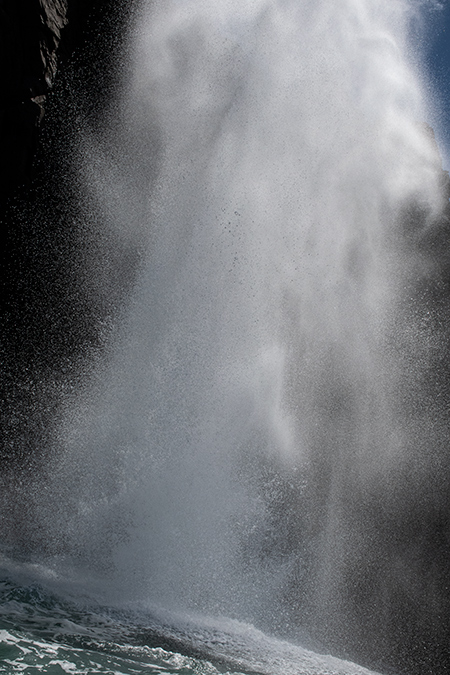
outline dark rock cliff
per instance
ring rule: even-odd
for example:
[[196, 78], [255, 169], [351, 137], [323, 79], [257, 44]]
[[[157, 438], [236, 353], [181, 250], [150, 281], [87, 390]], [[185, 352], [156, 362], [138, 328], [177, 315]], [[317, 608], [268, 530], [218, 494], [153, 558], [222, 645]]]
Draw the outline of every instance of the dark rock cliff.
[[[112, 79], [113, 57], [117, 51], [111, 43], [112, 38], [120, 46], [120, 28], [127, 17], [126, 9], [132, 2], [91, 0], [0, 0], [0, 62], [2, 66], [2, 81], [0, 95], [0, 142], [2, 150], [0, 157], [0, 207], [15, 189], [31, 180], [33, 160], [38, 147], [39, 129], [42, 122], [49, 93], [53, 86], [59, 69], [64, 71], [72, 61], [80, 72], [77, 85], [86, 91], [93, 83], [95, 72], [97, 95], [105, 93]], [[97, 49], [102, 44], [109, 42], [108, 49]], [[89, 75], [85, 70], [89, 63]]]
[[77, 152], [80, 127], [99, 128], [119, 76], [121, 57], [132, 0], [0, 0], [0, 60], [2, 71], [0, 102], [0, 229], [3, 241], [0, 253], [0, 462], [4, 476], [8, 467], [22, 468], [20, 480], [43, 465], [51, 443], [51, 422], [56, 420], [61, 401], [76, 387], [82, 372], [93, 355], [103, 348], [106, 326], [135, 267], [135, 252], [115, 253], [114, 242], [105, 241], [100, 214], [85, 205], [86, 195], [81, 194], [73, 159]]
[[57, 69], [58, 52], [64, 28], [67, 24], [68, 16], [68, 0], [2, 0], [0, 7], [0, 62], [2, 66], [2, 80], [0, 104], [0, 139], [2, 150], [0, 157], [2, 179], [0, 185], [0, 193], [3, 198], [7, 197], [11, 190], [30, 176], [32, 161], [37, 148], [38, 136], [38, 128], [43, 116], [46, 96], [53, 84]]

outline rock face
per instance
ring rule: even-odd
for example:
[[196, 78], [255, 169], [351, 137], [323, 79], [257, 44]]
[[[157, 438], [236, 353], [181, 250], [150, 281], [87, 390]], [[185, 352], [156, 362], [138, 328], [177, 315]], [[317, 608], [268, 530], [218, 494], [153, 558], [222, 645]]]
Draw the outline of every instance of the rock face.
[[[16, 476], [19, 469], [34, 471], [45, 463], [45, 454], [50, 446], [51, 420], [56, 419], [59, 403], [67, 391], [74, 387], [87, 356], [101, 349], [107, 321], [117, 300], [106, 279], [103, 290], [98, 290], [107, 274], [123, 281], [117, 267], [133, 269], [132, 257], [117, 258], [113, 243], [103, 241], [101, 217], [85, 205], [77, 187], [72, 159], [76, 153], [78, 120], [93, 129], [106, 109], [120, 63], [121, 38], [131, 0], [0, 0], [0, 229], [3, 241], [0, 254], [0, 465], [4, 476], [9, 466]], [[101, 284], [96, 279], [100, 256], [103, 276]], [[85, 282], [87, 275], [92, 280], [88, 290]]]
[[45, 98], [54, 81], [57, 68], [58, 50], [63, 32], [68, 20], [68, 0], [2, 0], [0, 7], [0, 62], [2, 66], [2, 89], [0, 103], [0, 139], [2, 150], [0, 157], [2, 181], [0, 188], [2, 196], [6, 196], [11, 190], [30, 175], [32, 160], [36, 150], [38, 137], [37, 132], [44, 110]]
[[[33, 160], [37, 151], [39, 132], [49, 93], [53, 86], [59, 69], [64, 68], [75, 51], [79, 69], [83, 70], [84, 53], [89, 55], [89, 65], [93, 71], [106, 60], [112, 69], [111, 55], [115, 53], [115, 49], [97, 50], [92, 47], [112, 35], [114, 25], [120, 25], [127, 17], [126, 7], [132, 4], [132, 0], [120, 0], [115, 3], [110, 0], [20, 0], [0, 0], [0, 59], [2, 80], [0, 99], [0, 213], [4, 203], [15, 189], [30, 180]], [[111, 74], [104, 73], [106, 81]]]

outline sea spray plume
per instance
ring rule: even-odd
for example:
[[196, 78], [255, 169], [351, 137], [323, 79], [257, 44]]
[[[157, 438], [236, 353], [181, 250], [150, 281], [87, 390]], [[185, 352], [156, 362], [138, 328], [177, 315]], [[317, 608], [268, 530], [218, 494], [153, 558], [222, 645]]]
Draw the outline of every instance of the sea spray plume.
[[[127, 91], [132, 139], [159, 139], [159, 174], [150, 176], [147, 213], [148, 253], [114, 354], [90, 392], [69, 409], [61, 433], [62, 454], [49, 469], [49, 485], [33, 497], [37, 530], [47, 542], [48, 555], [64, 555], [64, 565], [95, 573], [107, 571], [112, 593], [123, 598], [146, 598], [148, 602], [248, 620], [269, 630], [298, 637], [304, 628], [336, 651], [383, 663], [394, 662], [416, 636], [418, 609], [413, 629], [399, 619], [415, 605], [404, 592], [399, 603], [400, 575], [413, 558], [396, 554], [404, 536], [396, 528], [407, 520], [415, 495], [408, 489], [408, 461], [418, 430], [409, 423], [421, 401], [423, 378], [418, 376], [405, 345], [420, 318], [404, 308], [406, 295], [418, 296], [415, 279], [438, 274], [424, 242], [443, 222], [442, 174], [433, 142], [420, 120], [425, 114], [419, 82], [407, 58], [408, 3], [374, 0], [220, 3], [174, 1], [144, 4], [134, 47], [134, 75]], [[417, 447], [414, 473], [416, 484], [426, 485], [428, 460]]]

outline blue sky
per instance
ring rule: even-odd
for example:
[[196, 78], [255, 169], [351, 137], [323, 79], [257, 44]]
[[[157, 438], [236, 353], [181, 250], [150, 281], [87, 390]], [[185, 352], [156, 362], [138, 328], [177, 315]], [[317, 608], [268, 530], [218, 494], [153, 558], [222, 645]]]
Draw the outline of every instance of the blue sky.
[[433, 96], [437, 104], [437, 109], [429, 121], [434, 128], [442, 152], [445, 168], [450, 170], [450, 0], [442, 0], [438, 2], [434, 0], [428, 0], [424, 5], [424, 24], [419, 47], [424, 54], [427, 73]]

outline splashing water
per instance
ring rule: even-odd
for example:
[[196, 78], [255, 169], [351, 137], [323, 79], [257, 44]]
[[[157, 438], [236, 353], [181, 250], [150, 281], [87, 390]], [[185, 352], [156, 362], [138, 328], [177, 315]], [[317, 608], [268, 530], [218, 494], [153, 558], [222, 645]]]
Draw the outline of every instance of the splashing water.
[[408, 451], [416, 433], [406, 418], [404, 400], [415, 396], [417, 375], [409, 378], [401, 349], [409, 336], [396, 325], [411, 279], [431, 277], [436, 270], [420, 246], [438, 222], [445, 205], [439, 156], [423, 120], [426, 112], [417, 74], [408, 59], [407, 31], [410, 5], [400, 0], [258, 0], [248, 1], [171, 0], [143, 3], [133, 40], [133, 71], [121, 100], [128, 173], [136, 172], [149, 200], [142, 209], [142, 195], [125, 194], [118, 205], [110, 170], [99, 173], [92, 188], [100, 202], [109, 204], [111, 224], [125, 237], [145, 236], [146, 252], [135, 291], [107, 365], [68, 411], [60, 430], [61, 451], [48, 468], [48, 483], [31, 495], [36, 531], [59, 569], [76, 565], [82, 575], [92, 574], [114, 599], [144, 599], [151, 604], [250, 621], [269, 631], [297, 637], [301, 626], [331, 643], [370, 640], [354, 607], [388, 606], [390, 561], [383, 567], [375, 552], [385, 534], [372, 510], [387, 508], [386, 520], [396, 518], [399, 494], [408, 490], [402, 478]]

